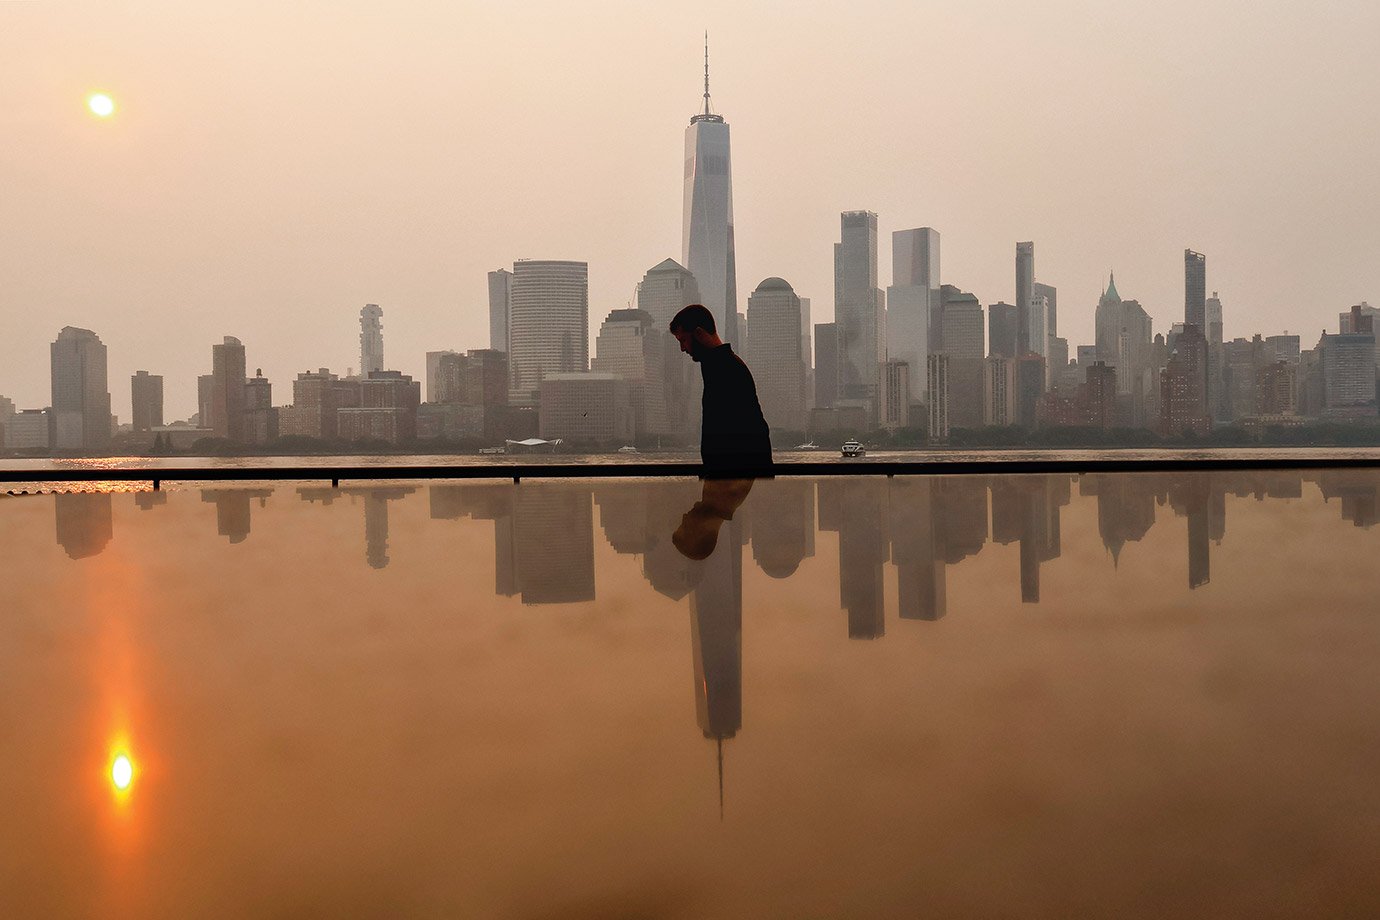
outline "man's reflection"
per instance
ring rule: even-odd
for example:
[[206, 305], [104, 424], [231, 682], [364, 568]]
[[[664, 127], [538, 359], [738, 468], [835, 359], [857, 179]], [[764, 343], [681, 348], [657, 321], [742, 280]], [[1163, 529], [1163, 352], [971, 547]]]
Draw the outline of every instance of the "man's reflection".
[[112, 496], [108, 493], [59, 493], [54, 495], [56, 539], [72, 560], [94, 556], [102, 552], [113, 536]]
[[742, 573], [743, 527], [734, 517], [754, 486], [751, 480], [705, 480], [699, 501], [684, 513], [671, 541], [686, 558], [704, 564], [691, 594], [691, 625], [697, 720], [705, 738], [716, 741], [721, 815], [723, 804], [723, 741], [734, 737], [742, 725]]

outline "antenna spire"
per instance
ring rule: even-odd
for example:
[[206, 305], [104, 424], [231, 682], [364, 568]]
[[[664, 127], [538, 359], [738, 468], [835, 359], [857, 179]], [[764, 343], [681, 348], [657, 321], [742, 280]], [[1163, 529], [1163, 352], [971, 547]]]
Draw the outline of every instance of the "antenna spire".
[[706, 29], [705, 36], [705, 66], [704, 89], [704, 109], [703, 114], [710, 115], [709, 67], [709, 57], [708, 34]]

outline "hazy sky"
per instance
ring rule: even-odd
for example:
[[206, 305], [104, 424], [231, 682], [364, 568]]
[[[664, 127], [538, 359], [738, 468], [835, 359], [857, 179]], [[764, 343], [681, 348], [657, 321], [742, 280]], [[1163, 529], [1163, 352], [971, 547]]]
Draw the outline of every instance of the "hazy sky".
[[[832, 316], [832, 249], [841, 210], [867, 208], [880, 213], [882, 286], [890, 281], [890, 231], [928, 224], [942, 232], [943, 278], [991, 302], [1014, 299], [1014, 242], [1035, 239], [1037, 279], [1060, 288], [1060, 331], [1073, 345], [1092, 341], [1092, 310], [1110, 268], [1124, 297], [1141, 299], [1160, 331], [1182, 316], [1182, 249], [1208, 253], [1208, 289], [1222, 292], [1227, 336], [1300, 331], [1306, 347], [1353, 302], [1380, 303], [1380, 5], [1370, 0], [1167, 0], [1154, 4], [1074, 2], [705, 2], [676, 8], [655, 3], [259, 2], [0, 2], [0, 392], [27, 408], [49, 404], [49, 343], [64, 324], [94, 328], [108, 345], [114, 411], [129, 419], [129, 375], [137, 368], [165, 375], [167, 418], [195, 412], [195, 375], [209, 372], [211, 344], [236, 334], [287, 404], [296, 371], [358, 367], [358, 309], [383, 305], [387, 364], [421, 377], [425, 350], [487, 345], [485, 272], [524, 257], [588, 260], [593, 330], [609, 310], [626, 305], [645, 269], [680, 252], [682, 132], [699, 103], [702, 31], [710, 30], [714, 104], [732, 125], [740, 309], [760, 279], [779, 274], [813, 300], [816, 323]], [[90, 116], [83, 100], [96, 89], [110, 92], [120, 109], [106, 122]]]

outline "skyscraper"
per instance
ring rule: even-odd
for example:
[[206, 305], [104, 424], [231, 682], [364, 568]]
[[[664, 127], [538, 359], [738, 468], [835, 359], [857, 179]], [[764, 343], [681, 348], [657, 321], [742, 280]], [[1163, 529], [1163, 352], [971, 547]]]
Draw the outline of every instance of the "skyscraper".
[[665, 405], [667, 434], [690, 441], [694, 439], [700, 416], [698, 403], [701, 384], [698, 368], [680, 355], [678, 342], [668, 334], [669, 323], [678, 311], [689, 304], [701, 302], [699, 285], [691, 272], [669, 257], [647, 271], [637, 289], [637, 306], [651, 316], [653, 334], [661, 344], [662, 397]]
[[51, 364], [51, 385], [50, 444], [57, 449], [89, 450], [102, 448], [109, 444], [111, 437], [110, 397], [107, 380], [107, 350], [99, 338], [93, 331], [69, 326], [63, 328], [50, 348]]
[[499, 269], [488, 273], [489, 327], [489, 349], [509, 352], [509, 320], [511, 308], [511, 292], [513, 273], [505, 269]]
[[922, 402], [925, 397], [927, 375], [919, 371], [927, 354], [933, 349], [931, 315], [938, 312], [940, 277], [940, 236], [934, 229], [926, 227], [893, 232], [893, 285], [887, 289], [886, 305], [887, 358], [908, 362], [911, 371], [909, 376], [912, 402]]
[[988, 306], [988, 357], [1009, 358], [1015, 359], [1017, 349], [1019, 313], [1015, 305], [1000, 302]]
[[664, 327], [656, 328], [650, 314], [640, 309], [612, 310], [601, 325], [596, 342], [596, 353], [591, 366], [592, 371], [616, 375], [628, 382], [635, 419], [636, 435], [662, 435], [667, 433], [662, 360], [665, 353], [664, 340], [671, 337]]
[[549, 260], [520, 260], [514, 263], [509, 331], [511, 388], [510, 401], [515, 405], [534, 405], [540, 381], [549, 373], [583, 372], [588, 369], [589, 347], [588, 322], [588, 266], [585, 262]]
[[770, 427], [789, 430], [804, 429], [805, 393], [805, 365], [801, 349], [801, 302], [789, 283], [780, 278], [773, 277], [762, 281], [748, 299], [748, 324], [752, 331], [749, 358], [764, 416]]
[[360, 377], [367, 378], [371, 372], [384, 370], [384, 357], [382, 323], [382, 310], [377, 304], [367, 304], [361, 311], [360, 317], [361, 327], [360, 343], [361, 347]]
[[835, 323], [815, 324], [814, 335], [814, 404], [816, 408], [833, 408], [838, 395], [839, 355], [837, 327]]
[[210, 426], [215, 437], [237, 441], [244, 440], [244, 425], [246, 366], [245, 349], [239, 339], [227, 335], [221, 344], [213, 345], [212, 392], [210, 406]]
[[146, 432], [155, 427], [163, 426], [163, 379], [161, 375], [151, 375], [146, 371], [141, 370], [131, 377], [132, 417], [132, 429], [137, 432]]
[[1057, 337], [1057, 287], [1036, 282], [1032, 287], [1034, 295], [1045, 297], [1047, 302], [1046, 326], [1048, 335], [1051, 339]]
[[1018, 312], [1017, 339], [1017, 358], [1022, 356], [1033, 349], [1029, 337], [1030, 326], [1027, 314], [1034, 291], [1034, 242], [1029, 241], [1016, 243], [1016, 304]]
[[835, 322], [838, 328], [839, 346], [840, 397], [849, 400], [867, 401], [869, 417], [875, 419], [880, 362], [885, 359], [886, 326], [883, 294], [877, 286], [877, 214], [869, 211], [850, 211], [841, 213], [841, 239], [835, 246]]
[[1205, 255], [1186, 249], [1184, 254], [1185, 266], [1185, 324], [1196, 325], [1201, 333], [1206, 336], [1208, 332], [1206, 321], [1206, 276]]
[[726, 341], [739, 344], [737, 325], [736, 273], [729, 126], [722, 116], [711, 111], [709, 87], [708, 48], [706, 39], [703, 109], [692, 118], [685, 134], [682, 261], [697, 280], [703, 303], [713, 314], [720, 335]]

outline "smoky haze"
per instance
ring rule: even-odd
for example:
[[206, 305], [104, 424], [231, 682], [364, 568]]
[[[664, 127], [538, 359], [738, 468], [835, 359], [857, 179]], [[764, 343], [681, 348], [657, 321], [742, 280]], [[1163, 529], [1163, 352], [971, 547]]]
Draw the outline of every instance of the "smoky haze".
[[[412, 2], [399, 9], [376, 3], [0, 3], [0, 246], [0, 391], [24, 408], [49, 405], [49, 344], [64, 324], [93, 328], [107, 344], [114, 412], [129, 420], [129, 376], [138, 368], [165, 375], [167, 419], [195, 412], [195, 376], [210, 372], [212, 344], [234, 334], [275, 385], [274, 403], [290, 403], [292, 376], [309, 367], [358, 368], [358, 312], [366, 302], [383, 305], [387, 365], [422, 378], [425, 350], [487, 346], [486, 272], [525, 257], [589, 261], [591, 327], [628, 301], [646, 268], [680, 254], [682, 131], [700, 105], [702, 30], [710, 30], [714, 106], [732, 124], [739, 309], [760, 280], [777, 274], [813, 301], [815, 323], [832, 317], [832, 250], [842, 209], [878, 211], [882, 286], [890, 282], [890, 231], [932, 225], [943, 234], [942, 277], [990, 303], [1014, 298], [1014, 241], [1035, 240], [1037, 280], [1058, 286], [1060, 331], [1073, 345], [1092, 342], [1093, 308], [1110, 269], [1123, 296], [1141, 300], [1161, 332], [1183, 316], [1183, 248], [1208, 254], [1208, 290], [1222, 293], [1226, 336], [1299, 332], [1306, 348], [1354, 302], [1380, 302], [1380, 73], [1374, 52], [1380, 9], [1374, 2], [1000, 3], [996, 2], [702, 3], [673, 9], [633, 2], [531, 3]], [[84, 97], [99, 89], [116, 99], [115, 117], [101, 122], [85, 111]]]

